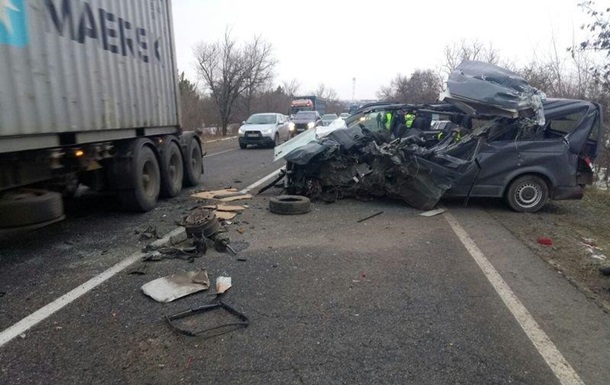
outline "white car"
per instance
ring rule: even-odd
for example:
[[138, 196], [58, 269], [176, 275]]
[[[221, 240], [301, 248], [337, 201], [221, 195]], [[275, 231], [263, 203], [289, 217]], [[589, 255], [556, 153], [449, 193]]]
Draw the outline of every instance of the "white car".
[[238, 132], [239, 136], [239, 145], [241, 149], [245, 149], [249, 145], [257, 145], [270, 147], [272, 148], [284, 141], [288, 140], [290, 135], [289, 126], [289, 122], [285, 115], [278, 113], [258, 113], [250, 116], [248, 120], [244, 121]]

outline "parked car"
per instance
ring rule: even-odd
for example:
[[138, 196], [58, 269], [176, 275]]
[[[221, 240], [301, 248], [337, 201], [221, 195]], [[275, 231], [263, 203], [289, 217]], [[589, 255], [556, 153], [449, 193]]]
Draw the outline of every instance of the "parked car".
[[285, 115], [277, 113], [258, 113], [252, 115], [243, 123], [238, 132], [239, 136], [239, 145], [241, 149], [245, 149], [249, 145], [256, 145], [270, 147], [274, 147], [280, 143], [289, 139], [290, 135], [289, 126], [289, 122]]
[[317, 111], [298, 111], [292, 120], [290, 127], [291, 137], [293, 137], [303, 132], [316, 127], [322, 125], [322, 121], [320, 115]]
[[338, 117], [336, 114], [332, 113], [333, 114], [325, 114], [321, 117], [323, 126], [327, 126], [331, 124], [334, 120], [338, 119]]

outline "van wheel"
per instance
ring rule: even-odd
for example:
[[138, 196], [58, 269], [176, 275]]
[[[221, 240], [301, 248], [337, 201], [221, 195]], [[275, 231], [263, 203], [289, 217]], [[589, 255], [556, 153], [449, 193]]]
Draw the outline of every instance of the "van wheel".
[[295, 215], [308, 213], [310, 210], [310, 199], [306, 197], [302, 196], [294, 195], [280, 195], [280, 196], [271, 198], [269, 201], [269, 208], [272, 213], [280, 214], [285, 215]]
[[199, 143], [193, 136], [188, 141], [186, 148], [184, 163], [185, 168], [184, 177], [184, 185], [188, 187], [197, 186], [201, 181], [203, 173], [203, 166], [202, 151]]
[[133, 189], [119, 191], [119, 197], [124, 208], [128, 210], [145, 212], [153, 209], [156, 205], [160, 191], [161, 181], [161, 176], [158, 162], [155, 153], [151, 147], [145, 143], [148, 141], [139, 139], [134, 142], [130, 151], [131, 155], [130, 176], [133, 182]]
[[549, 189], [547, 183], [541, 178], [535, 175], [524, 175], [513, 180], [509, 186], [504, 199], [513, 211], [520, 212], [534, 213], [541, 209], [547, 202], [549, 195]]
[[161, 177], [161, 195], [165, 197], [174, 197], [180, 194], [183, 182], [184, 168], [182, 154], [178, 145], [175, 140], [172, 140], [171, 137], [165, 137], [161, 149], [160, 159]]

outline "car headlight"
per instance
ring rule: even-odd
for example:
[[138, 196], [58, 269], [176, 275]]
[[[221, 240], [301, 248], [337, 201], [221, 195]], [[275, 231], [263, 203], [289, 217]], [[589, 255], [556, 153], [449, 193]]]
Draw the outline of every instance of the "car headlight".
[[245, 129], [242, 127], [240, 127], [238, 131], [239, 134], [243, 134], [245, 133]]
[[309, 122], [307, 125], [308, 128], [311, 129], [315, 127], [315, 123], [313, 122]]
[[266, 134], [271, 134], [273, 132], [273, 128], [270, 128], [266, 130], [263, 132]]
[[292, 123], [289, 123], [289, 129], [290, 131], [294, 131], [295, 130], [295, 126], [294, 123], [290, 122]]

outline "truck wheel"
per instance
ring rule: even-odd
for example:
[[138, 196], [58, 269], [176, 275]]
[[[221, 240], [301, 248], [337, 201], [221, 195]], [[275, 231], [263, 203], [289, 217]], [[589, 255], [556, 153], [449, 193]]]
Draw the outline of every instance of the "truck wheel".
[[310, 211], [310, 199], [306, 197], [302, 196], [294, 195], [282, 195], [280, 196], [271, 198], [269, 202], [269, 208], [272, 213], [287, 215], [291, 215], [304, 214]]
[[145, 212], [153, 209], [156, 205], [160, 190], [161, 182], [161, 178], [159, 166], [156, 155], [150, 146], [146, 144], [147, 140], [136, 140], [132, 146], [131, 151], [131, 176], [134, 187], [133, 189], [119, 191], [119, 197], [124, 208], [128, 210]]
[[184, 172], [184, 167], [182, 154], [178, 145], [171, 137], [165, 137], [160, 152], [161, 186], [161, 195], [165, 197], [174, 197], [179, 195], [182, 187]]
[[22, 189], [6, 193], [0, 200], [0, 227], [5, 229], [18, 227], [29, 226], [54, 221], [64, 216], [63, 206], [62, 197], [59, 193], [35, 189]]
[[203, 173], [203, 168], [202, 151], [199, 143], [193, 136], [187, 143], [184, 161], [184, 180], [183, 184], [188, 187], [193, 186], [197, 186], [201, 181]]
[[534, 213], [541, 209], [547, 202], [549, 194], [549, 189], [547, 183], [541, 178], [535, 175], [525, 175], [515, 179], [515, 180], [510, 183], [505, 196], [505, 200], [512, 210], [520, 212]]

